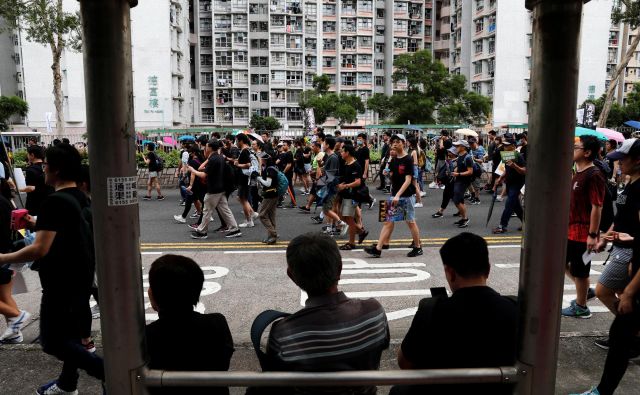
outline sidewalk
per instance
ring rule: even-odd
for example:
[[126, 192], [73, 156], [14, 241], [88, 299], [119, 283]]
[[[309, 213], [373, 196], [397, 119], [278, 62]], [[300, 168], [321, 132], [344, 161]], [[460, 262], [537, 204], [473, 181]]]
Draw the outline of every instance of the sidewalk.
[[[24, 345], [8, 346], [0, 346], [0, 394], [14, 395], [33, 394], [38, 386], [56, 377], [61, 367], [60, 363], [43, 353], [38, 345]], [[564, 395], [574, 392], [582, 392], [599, 381], [606, 353], [593, 345], [594, 337], [567, 335], [571, 337], [561, 337], [560, 342], [559, 368], [557, 374], [556, 394]], [[232, 370], [258, 370], [258, 364], [253, 351], [248, 344], [236, 345], [236, 351], [232, 360]], [[638, 383], [640, 383], [640, 360], [635, 360], [630, 366], [616, 394], [625, 395], [634, 395], [638, 393]], [[101, 394], [101, 387], [97, 382], [82, 372], [79, 387], [80, 394]], [[390, 349], [382, 355], [382, 369], [397, 369], [395, 355], [400, 344], [395, 340]], [[244, 393], [244, 388], [234, 388], [230, 393], [239, 395]], [[378, 393], [383, 395], [388, 393], [388, 388], [380, 388]]]

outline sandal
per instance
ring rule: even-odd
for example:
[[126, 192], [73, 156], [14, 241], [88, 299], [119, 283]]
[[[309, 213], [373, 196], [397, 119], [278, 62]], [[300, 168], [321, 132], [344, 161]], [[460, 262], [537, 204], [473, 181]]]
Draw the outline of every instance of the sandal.
[[340, 251], [341, 250], [349, 251], [354, 249], [356, 246], [355, 244], [347, 243], [346, 243], [339, 247]]

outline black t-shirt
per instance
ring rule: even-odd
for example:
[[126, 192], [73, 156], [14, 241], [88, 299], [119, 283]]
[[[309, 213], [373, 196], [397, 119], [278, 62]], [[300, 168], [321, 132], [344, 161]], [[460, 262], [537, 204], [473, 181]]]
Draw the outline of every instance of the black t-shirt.
[[303, 169], [304, 167], [304, 153], [303, 149], [298, 148], [295, 152], [294, 157], [294, 164], [296, 169]]
[[[150, 368], [173, 371], [228, 371], [234, 350], [232, 336], [225, 317], [220, 313], [208, 314], [202, 314], [193, 311], [182, 314], [161, 314], [158, 320], [146, 326], [147, 348]], [[151, 395], [197, 395], [203, 394], [225, 395], [229, 394], [228, 388], [215, 387], [209, 388], [175, 388], [168, 387], [162, 388], [148, 389]], [[189, 328], [189, 335], [176, 342], [176, 334], [183, 332], [185, 328]]]
[[439, 144], [439, 140], [437, 143], [436, 158], [436, 160], [446, 160], [447, 158], [447, 150], [452, 147], [452, 141], [449, 139], [445, 139], [443, 142], [443, 148], [440, 148]]
[[225, 181], [224, 172], [226, 164], [225, 160], [222, 155], [216, 154], [212, 154], [209, 159], [205, 171], [207, 175], [207, 193], [214, 194], [225, 192]]
[[[417, 369], [438, 369], [512, 366], [515, 362], [517, 337], [517, 303], [500, 295], [489, 287], [480, 286], [460, 289], [450, 297], [437, 300], [430, 313], [421, 304], [401, 345], [403, 355]], [[427, 390], [419, 391], [417, 386], [412, 393], [455, 394], [461, 393], [512, 394], [512, 388], [508, 386], [494, 385], [485, 387], [474, 384], [467, 386], [449, 385], [438, 388], [431, 386]]]
[[[356, 159], [361, 168], [362, 172], [364, 172], [365, 166], [367, 160], [370, 160], [370, 151], [368, 147], [364, 146], [363, 146], [356, 151]], [[367, 175], [361, 174], [365, 177]]]
[[[65, 188], [50, 195], [43, 201], [36, 225], [36, 231], [50, 231], [57, 232], [47, 255], [35, 262], [39, 267], [39, 275], [44, 295], [51, 297], [78, 298], [88, 297], [93, 281], [93, 262], [91, 256], [91, 232], [81, 210], [90, 205], [85, 194], [77, 188]], [[69, 201], [68, 197], [76, 200], [80, 208]], [[69, 196], [64, 198], [63, 194]]]
[[[206, 180], [202, 178], [198, 177], [195, 178], [191, 191], [195, 193], [200, 193], [201, 191], [206, 189]], [[196, 157], [190, 157], [187, 164], [195, 169], [198, 170], [200, 166], [203, 163]]]
[[158, 162], [157, 158], [158, 158], [157, 154], [153, 151], [149, 151], [146, 153], [146, 157], [149, 161], [148, 168], [149, 171], [159, 171], [158, 166]]
[[[294, 161], [293, 154], [289, 151], [285, 152], [283, 152], [279, 155], [278, 159], [279, 159], [278, 167], [285, 175], [290, 176], [292, 175], [293, 171], [293, 163]], [[292, 164], [287, 172], [284, 171], [288, 164]]]
[[[514, 169], [509, 166], [505, 166], [505, 170], [506, 174], [505, 178], [505, 182], [508, 186], [512, 186], [521, 188], [525, 183], [525, 175], [519, 173]], [[520, 153], [515, 160], [515, 164], [521, 167], [526, 167], [526, 160], [524, 156]]]
[[[341, 173], [340, 183], [349, 184], [353, 183], [358, 179], [362, 179], [362, 169], [357, 161], [352, 162], [354, 163], [348, 164], [345, 163], [344, 169], [344, 173]], [[345, 189], [340, 192], [340, 196], [345, 199], [350, 199], [352, 196], [352, 191], [349, 189]]]
[[31, 165], [25, 169], [25, 182], [27, 186], [35, 186], [35, 191], [27, 193], [27, 197], [25, 207], [29, 212], [29, 214], [35, 216], [39, 215], [40, 206], [46, 197], [53, 192], [53, 188], [45, 184], [45, 177], [42, 162]]
[[307, 155], [309, 156], [305, 157], [303, 155], [303, 163], [306, 164], [311, 164], [311, 148], [307, 146], [305, 146], [302, 150], [303, 154]]
[[[245, 148], [240, 151], [238, 158], [238, 163], [242, 165], [242, 164], [246, 164], [251, 162], [251, 154], [248, 148]], [[237, 169], [238, 185], [247, 185], [249, 177], [244, 174], [240, 168], [235, 168]]]
[[523, 145], [520, 150], [520, 153], [523, 157], [525, 161], [526, 162], [528, 151], [528, 144], [524, 145]]
[[[472, 156], [469, 152], [467, 154], [460, 156], [456, 159], [456, 168], [457, 166], [456, 173], [464, 173], [469, 169], [473, 167], [473, 161]], [[468, 176], [457, 176], [455, 180], [457, 182], [466, 183], [470, 183], [474, 175], [470, 175]]]
[[268, 187], [264, 186], [263, 189], [264, 194], [263, 197], [266, 198], [274, 198], [278, 197], [277, 191], [278, 181], [278, 177], [277, 172], [275, 168], [271, 166], [265, 168], [262, 172], [261, 177], [265, 180], [269, 178], [271, 179], [271, 186]]
[[[617, 195], [616, 206], [617, 210], [614, 220], [614, 230], [617, 232], [627, 233], [633, 236], [638, 237], [640, 234], [640, 220], [639, 216], [640, 206], [640, 180], [636, 180], [635, 182], [628, 184], [622, 192]], [[623, 243], [613, 243], [621, 246], [630, 247], [630, 245], [626, 245]]]
[[[403, 157], [396, 157], [391, 160], [389, 164], [389, 169], [391, 173], [392, 195], [393, 197], [400, 190], [405, 181], [407, 175], [413, 176], [413, 158], [408, 154]], [[411, 183], [408, 187], [400, 197], [411, 197], [415, 192]]]
[[7, 253], [11, 252], [12, 247], [11, 232], [11, 214], [13, 207], [9, 200], [7, 200], [4, 196], [0, 196], [0, 253]]

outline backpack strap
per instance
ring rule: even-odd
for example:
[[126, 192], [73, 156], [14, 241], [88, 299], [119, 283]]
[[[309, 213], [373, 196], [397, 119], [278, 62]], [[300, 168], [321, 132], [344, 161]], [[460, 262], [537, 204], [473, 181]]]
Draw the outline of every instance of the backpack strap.
[[261, 350], [260, 344], [262, 336], [267, 327], [277, 320], [286, 317], [291, 314], [274, 310], [266, 310], [259, 314], [253, 321], [250, 332], [250, 337], [255, 351], [263, 371], [269, 370], [267, 354]]

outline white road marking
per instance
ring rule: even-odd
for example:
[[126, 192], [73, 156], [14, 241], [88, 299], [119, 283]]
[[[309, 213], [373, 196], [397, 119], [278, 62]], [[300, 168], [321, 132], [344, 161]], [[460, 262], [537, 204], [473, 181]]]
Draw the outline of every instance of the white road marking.
[[144, 251], [146, 252], [141, 252], [141, 255], [161, 255], [164, 253], [162, 252], [148, 252]]
[[418, 307], [414, 307], [387, 313], [387, 320], [390, 321], [413, 316], [416, 314]]
[[520, 266], [520, 264], [518, 263], [508, 263], [506, 264], [495, 264], [496, 267], [501, 268], [506, 268], [504, 269], [513, 268], [519, 268]]
[[353, 298], [363, 298], [391, 297], [414, 296], [431, 296], [430, 289], [415, 289], [413, 290], [403, 290], [381, 291], [375, 291], [347, 292], [345, 293], [348, 297]]
[[518, 244], [516, 245], [491, 245], [487, 247], [490, 249], [494, 249], [511, 248], [519, 248], [522, 246]]
[[227, 254], [254, 254], [258, 253], [263, 254], [285, 254], [287, 250], [234, 250], [232, 251], [225, 251], [222, 253]]

